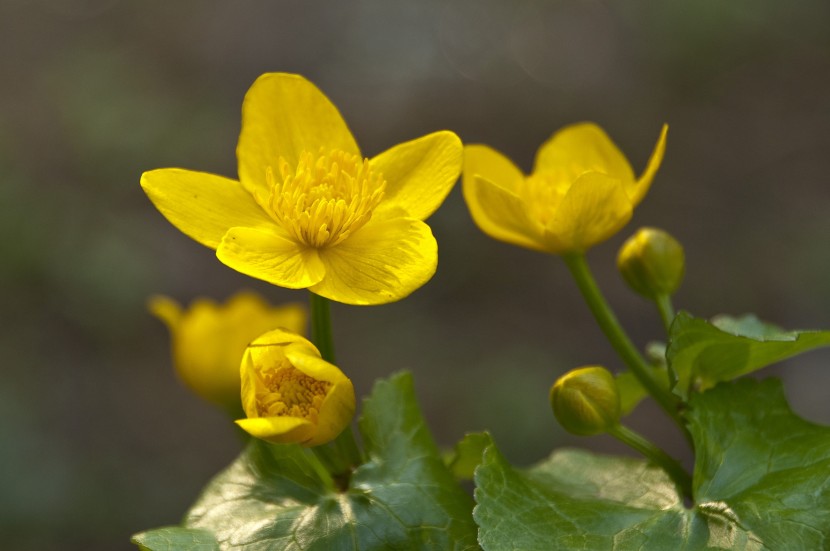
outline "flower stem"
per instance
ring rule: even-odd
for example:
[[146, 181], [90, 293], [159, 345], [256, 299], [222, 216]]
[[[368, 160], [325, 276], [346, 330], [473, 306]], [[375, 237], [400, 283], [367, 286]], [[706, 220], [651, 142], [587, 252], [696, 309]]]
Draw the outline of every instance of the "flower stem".
[[672, 322], [675, 316], [675, 314], [671, 298], [668, 294], [661, 294], [656, 297], [655, 302], [667, 334], [669, 333]]
[[[351, 426], [347, 426], [332, 442], [311, 449], [330, 471], [341, 490], [345, 490], [348, 486], [348, 478], [353, 469], [363, 463], [363, 455], [357, 443]], [[310, 291], [311, 329], [311, 340], [319, 350], [323, 359], [330, 363], [335, 364], [335, 358], [329, 300]]]
[[678, 490], [685, 498], [692, 499], [692, 478], [679, 462], [638, 433], [622, 425], [618, 425], [607, 432], [630, 447], [641, 453], [648, 459], [662, 468], [669, 476], [676, 485]]
[[637, 379], [662, 408], [681, 428], [688, 439], [688, 432], [680, 416], [678, 409], [678, 400], [670, 391], [659, 384], [652, 374], [646, 362], [631, 341], [617, 319], [595, 281], [584, 255], [580, 253], [562, 256], [600, 327], [614, 348]]
[[328, 362], [334, 364], [336, 363], [334, 349], [331, 325], [330, 306], [329, 300], [310, 291], [311, 329], [311, 340], [319, 350], [323, 359]]

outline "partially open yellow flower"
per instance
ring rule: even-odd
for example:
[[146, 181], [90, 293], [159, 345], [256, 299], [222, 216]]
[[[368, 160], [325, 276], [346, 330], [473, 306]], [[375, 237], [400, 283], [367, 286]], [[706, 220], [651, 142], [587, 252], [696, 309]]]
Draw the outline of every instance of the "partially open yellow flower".
[[286, 288], [306, 288], [323, 297], [349, 304], [382, 304], [404, 298], [431, 278], [437, 266], [437, 243], [424, 220], [439, 207], [460, 175], [463, 147], [455, 133], [439, 131], [398, 145], [370, 159], [364, 158], [337, 108], [314, 85], [299, 75], [273, 73], [260, 76], [246, 94], [242, 109], [242, 127], [237, 149], [239, 181], [211, 174], [175, 168], [154, 170], [143, 174], [140, 184], [160, 212], [183, 233], [216, 251], [220, 261], [239, 272]]
[[355, 410], [355, 396], [352, 383], [337, 367], [325, 361], [312, 343], [298, 335], [280, 330], [275, 330], [262, 335], [249, 345], [243, 357], [241, 368], [243, 406], [247, 419], [237, 420], [237, 424], [252, 436], [276, 443], [296, 443], [306, 446], [316, 446], [331, 441], [341, 433], [351, 421]]
[[644, 173], [637, 179], [628, 161], [602, 129], [591, 123], [582, 123], [563, 128], [542, 145], [537, 153], [532, 173], [528, 177], [502, 154], [485, 145], [470, 145], [465, 147], [463, 187], [464, 196], [473, 219], [482, 231], [496, 239], [531, 249], [555, 254], [580, 253], [612, 236], [630, 220], [633, 209], [644, 198], [663, 159], [667, 130], [665, 124]]
[[186, 311], [173, 300], [164, 296], [152, 297], [149, 303], [149, 310], [167, 325], [171, 335], [174, 367], [181, 380], [199, 396], [229, 411], [236, 412], [240, 409], [240, 384], [239, 365], [246, 347], [252, 340], [267, 331], [281, 327], [297, 332], [305, 332], [307, 313], [302, 305], [295, 304], [273, 307], [253, 292], [239, 292], [222, 305], [205, 298], [196, 299]]

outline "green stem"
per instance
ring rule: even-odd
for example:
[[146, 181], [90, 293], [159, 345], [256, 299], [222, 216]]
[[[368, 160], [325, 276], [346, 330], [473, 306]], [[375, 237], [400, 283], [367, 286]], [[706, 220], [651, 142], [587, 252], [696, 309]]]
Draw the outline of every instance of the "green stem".
[[679, 462], [638, 433], [622, 425], [618, 425], [607, 432], [611, 435], [642, 454], [651, 461], [663, 468], [675, 484], [682, 495], [690, 500], [692, 499], [692, 478]]
[[[363, 456], [357, 443], [350, 424], [331, 442], [311, 449], [331, 473], [334, 479], [340, 481], [341, 489], [346, 489], [348, 482], [348, 477], [353, 469], [363, 463]], [[310, 291], [311, 329], [312, 341], [320, 352], [323, 359], [330, 363], [335, 364], [335, 358], [329, 300]]]
[[310, 291], [311, 329], [311, 340], [319, 350], [323, 359], [332, 364], [336, 363], [334, 350], [329, 300]]
[[675, 314], [671, 298], [668, 294], [662, 294], [655, 297], [655, 302], [667, 334], [669, 333], [671, 325], [675, 316]]
[[614, 314], [595, 281], [583, 253], [562, 256], [600, 327], [614, 348], [637, 379], [662, 408], [678, 425], [688, 437], [688, 432], [678, 412], [678, 400], [670, 391], [659, 384], [652, 374], [646, 362], [631, 341]]

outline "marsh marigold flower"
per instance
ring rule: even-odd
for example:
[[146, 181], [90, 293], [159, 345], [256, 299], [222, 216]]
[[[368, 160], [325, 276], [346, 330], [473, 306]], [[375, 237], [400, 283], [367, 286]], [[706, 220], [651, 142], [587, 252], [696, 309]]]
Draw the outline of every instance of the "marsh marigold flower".
[[276, 443], [296, 443], [306, 446], [316, 446], [332, 440], [351, 422], [355, 409], [355, 396], [352, 383], [338, 368], [322, 359], [319, 351], [313, 344], [301, 336], [281, 330], [275, 330], [262, 335], [250, 344], [246, 350], [241, 364], [242, 394], [243, 409], [248, 419], [237, 420], [237, 424], [252, 436]]
[[602, 129], [591, 123], [582, 123], [563, 128], [542, 145], [537, 153], [532, 173], [527, 176], [502, 154], [485, 145], [470, 145], [465, 147], [463, 186], [464, 196], [473, 219], [482, 231], [496, 239], [531, 249], [556, 254], [580, 253], [612, 236], [628, 222], [636, 205], [644, 198], [663, 159], [667, 129], [665, 125], [643, 174], [637, 179], [628, 161]]
[[267, 331], [281, 327], [296, 332], [305, 332], [307, 313], [302, 305], [294, 304], [272, 307], [255, 293], [243, 291], [238, 293], [221, 305], [204, 298], [197, 299], [186, 310], [173, 300], [164, 296], [151, 297], [149, 308], [152, 313], [166, 324], [170, 332], [174, 367], [181, 380], [200, 397], [234, 413], [240, 409], [240, 363], [247, 345], [257, 337]]
[[462, 162], [462, 144], [456, 135], [448, 131], [436, 132], [396, 146], [370, 159], [364, 157], [336, 107], [311, 83], [299, 75], [275, 73], [260, 76], [246, 94], [242, 109], [242, 126], [237, 148], [238, 181], [207, 173], [174, 168], [149, 171], [142, 175], [141, 186], [161, 213], [182, 232], [216, 251], [219, 260], [236, 271], [287, 288], [306, 288], [323, 297], [349, 304], [382, 304], [403, 298], [432, 278], [437, 265], [437, 245], [429, 227], [423, 221], [439, 207], [459, 176]]

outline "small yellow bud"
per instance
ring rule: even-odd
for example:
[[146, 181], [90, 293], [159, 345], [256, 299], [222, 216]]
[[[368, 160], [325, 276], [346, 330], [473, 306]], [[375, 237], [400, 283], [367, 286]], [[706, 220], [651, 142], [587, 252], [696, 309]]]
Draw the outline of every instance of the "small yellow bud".
[[239, 426], [253, 436], [275, 443], [297, 443], [303, 446], [316, 446], [333, 440], [349, 425], [355, 413], [355, 395], [352, 383], [340, 369], [322, 359], [319, 351], [312, 343], [299, 335], [282, 330], [274, 330], [258, 337], [246, 349], [241, 366], [241, 389], [243, 408], [247, 418], [235, 421]]
[[597, 366], [589, 366], [572, 370], [559, 378], [550, 390], [550, 402], [555, 415], [560, 424], [570, 433], [586, 436], [604, 433], [618, 424], [621, 414], [620, 399], [616, 381], [613, 376], [607, 369]]
[[679, 242], [663, 230], [652, 228], [641, 228], [622, 245], [617, 260], [618, 269], [629, 286], [636, 292], [649, 299], [654, 300], [661, 296], [670, 296], [678, 289], [683, 279], [685, 268], [685, 257], [683, 249]]

